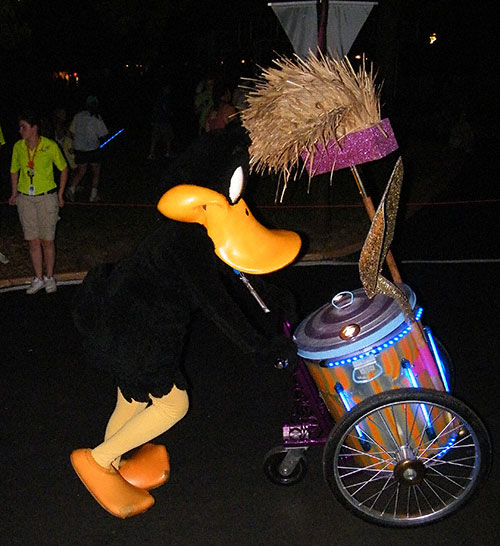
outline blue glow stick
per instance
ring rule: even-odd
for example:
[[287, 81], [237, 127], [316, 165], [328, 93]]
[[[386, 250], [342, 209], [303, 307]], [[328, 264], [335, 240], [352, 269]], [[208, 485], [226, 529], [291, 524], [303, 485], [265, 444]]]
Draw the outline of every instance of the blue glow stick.
[[118, 131], [112, 136], [98, 147], [101, 148], [105, 146], [107, 144], [122, 132], [124, 131], [124, 128], [123, 128]]
[[[340, 382], [337, 382], [334, 387], [343, 405], [348, 413], [356, 404], [349, 393], [344, 389]], [[362, 447], [365, 451], [369, 451], [371, 448], [371, 444], [366, 440], [366, 436], [358, 425], [355, 425], [355, 428], [358, 434], [358, 439], [360, 442]]]
[[[414, 373], [411, 367], [411, 363], [407, 359], [403, 358], [401, 361], [401, 366], [405, 371], [410, 383], [411, 387], [418, 389], [420, 386]], [[430, 438], [434, 439], [436, 435], [434, 429], [432, 425], [431, 419], [427, 409], [424, 404], [419, 404], [427, 424], [427, 432]]]
[[430, 345], [433, 356], [437, 365], [440, 376], [446, 391], [448, 394], [451, 390], [446, 371], [445, 365], [441, 357], [434, 337], [429, 327], [425, 327], [424, 330]]

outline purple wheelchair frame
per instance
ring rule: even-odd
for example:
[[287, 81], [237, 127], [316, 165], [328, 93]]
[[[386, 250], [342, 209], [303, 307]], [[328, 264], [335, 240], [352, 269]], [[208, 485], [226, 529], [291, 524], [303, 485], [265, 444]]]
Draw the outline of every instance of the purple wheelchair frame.
[[298, 364], [294, 374], [293, 404], [290, 417], [290, 422], [283, 425], [283, 447], [288, 448], [308, 447], [315, 445], [324, 445], [334, 424], [334, 420], [320, 397], [317, 387], [309, 373], [303, 360], [299, 357]]

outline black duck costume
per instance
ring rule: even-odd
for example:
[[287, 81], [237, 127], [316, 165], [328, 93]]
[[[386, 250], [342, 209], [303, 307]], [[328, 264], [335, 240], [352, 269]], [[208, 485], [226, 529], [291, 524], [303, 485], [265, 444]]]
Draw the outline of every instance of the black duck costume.
[[[262, 321], [262, 328], [254, 319], [258, 311], [264, 317], [259, 302], [241, 281], [249, 280], [275, 314], [286, 313], [287, 300], [278, 288], [254, 276], [273, 272], [291, 263], [297, 256], [301, 243], [298, 234], [285, 230], [269, 230], [256, 221], [242, 197], [248, 169], [247, 143], [243, 132], [227, 129], [209, 133], [200, 139], [177, 161], [168, 178], [169, 188], [158, 202], [158, 209], [163, 215], [156, 230], [140, 244], [133, 255], [112, 266], [99, 266], [89, 272], [77, 296], [74, 318], [91, 361], [114, 375], [118, 391], [116, 407], [107, 425], [104, 442], [93, 449], [76, 449], [70, 457], [77, 475], [100, 505], [113, 515], [124, 518], [144, 512], [155, 503], [149, 490], [162, 484], [169, 478], [169, 460], [165, 447], [151, 442], [185, 416], [189, 404], [185, 380], [180, 370], [185, 342], [195, 313], [201, 313], [216, 326], [246, 354], [261, 352], [264, 358], [296, 359], [296, 349], [292, 342], [263, 327], [271, 321]], [[128, 460], [121, 457], [136, 448], [140, 448]]]

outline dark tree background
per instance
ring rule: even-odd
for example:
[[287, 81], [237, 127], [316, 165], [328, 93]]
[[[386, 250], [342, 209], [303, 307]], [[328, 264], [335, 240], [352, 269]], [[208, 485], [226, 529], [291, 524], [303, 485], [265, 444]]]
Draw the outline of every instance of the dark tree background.
[[[192, 97], [197, 83], [208, 74], [227, 80], [230, 85], [236, 85], [240, 76], [253, 76], [260, 67], [268, 66], [277, 54], [291, 55], [293, 51], [267, 0], [52, 0], [48, 2], [33, 0], [1, 0], [0, 5], [0, 119], [6, 133], [12, 125], [12, 118], [22, 105], [27, 104], [50, 110], [59, 103], [67, 103], [70, 109], [76, 109], [88, 92], [97, 93], [105, 104], [108, 116], [120, 125], [123, 119], [146, 119], [160, 81], [172, 81], [179, 116], [188, 115], [192, 106]], [[496, 102], [495, 91], [498, 77], [494, 62], [496, 53], [495, 3], [489, 0], [479, 3], [462, 0], [379, 0], [351, 50], [352, 55], [363, 52], [373, 62], [383, 86], [383, 108], [403, 128], [424, 131], [439, 118], [450, 118], [465, 110], [482, 123], [491, 123], [491, 111]], [[78, 83], [55, 80], [52, 74], [59, 71], [78, 74]], [[435, 31], [438, 40], [430, 46], [429, 37]]]

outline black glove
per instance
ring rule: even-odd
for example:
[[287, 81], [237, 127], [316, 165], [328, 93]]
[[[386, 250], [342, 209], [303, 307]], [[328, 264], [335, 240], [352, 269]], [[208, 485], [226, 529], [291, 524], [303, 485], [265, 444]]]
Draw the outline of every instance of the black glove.
[[285, 369], [292, 372], [296, 369], [298, 363], [297, 348], [293, 341], [283, 336], [276, 336], [270, 340], [269, 344], [264, 350], [264, 356], [267, 361], [272, 362], [277, 369]]

